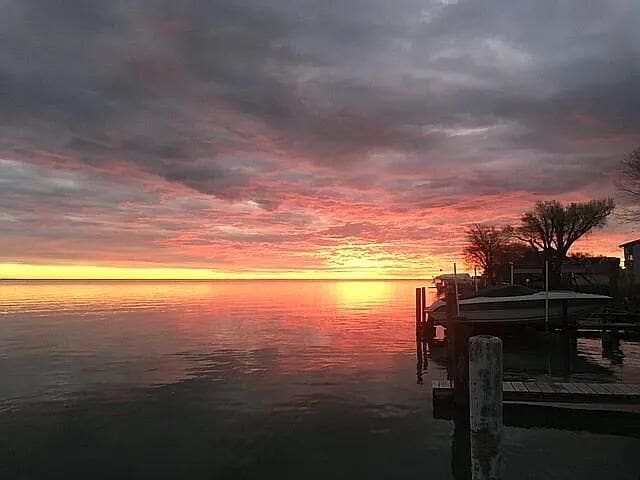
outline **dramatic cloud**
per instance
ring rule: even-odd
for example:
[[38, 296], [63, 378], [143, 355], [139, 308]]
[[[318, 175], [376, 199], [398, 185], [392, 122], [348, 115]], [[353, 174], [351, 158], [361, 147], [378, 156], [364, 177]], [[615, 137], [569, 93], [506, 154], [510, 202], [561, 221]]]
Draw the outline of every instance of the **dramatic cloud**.
[[[583, 199], [614, 194], [616, 171], [623, 154], [640, 144], [640, 3], [633, 1], [528, 1], [360, 0], [338, 1], [279, 0], [208, 1], [133, 0], [93, 1], [4, 0], [0, 22], [0, 263], [11, 262], [207, 267], [231, 272], [248, 271], [385, 272], [390, 275], [430, 274], [460, 255], [460, 234], [470, 222], [511, 222], [537, 198]], [[592, 237], [583, 247], [615, 255], [617, 241], [634, 234], [614, 223], [609, 231]]]

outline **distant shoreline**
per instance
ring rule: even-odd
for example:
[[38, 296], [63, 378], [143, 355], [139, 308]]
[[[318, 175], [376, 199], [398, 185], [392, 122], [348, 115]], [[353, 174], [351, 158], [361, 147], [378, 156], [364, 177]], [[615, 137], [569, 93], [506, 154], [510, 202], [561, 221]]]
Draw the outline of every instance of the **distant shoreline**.
[[295, 278], [235, 279], [174, 279], [170, 278], [162, 279], [124, 278], [105, 279], [95, 278], [60, 279], [54, 278], [39, 278], [35, 279], [13, 278], [0, 278], [0, 282], [102, 282], [251, 282], [258, 281], [281, 282], [302, 281], [306, 282], [321, 281], [339, 281], [362, 282], [395, 281], [432, 281], [431, 277], [426, 278], [388, 278], [374, 279], [366, 278], [358, 279], [320, 278], [316, 279], [308, 278], [301, 279]]

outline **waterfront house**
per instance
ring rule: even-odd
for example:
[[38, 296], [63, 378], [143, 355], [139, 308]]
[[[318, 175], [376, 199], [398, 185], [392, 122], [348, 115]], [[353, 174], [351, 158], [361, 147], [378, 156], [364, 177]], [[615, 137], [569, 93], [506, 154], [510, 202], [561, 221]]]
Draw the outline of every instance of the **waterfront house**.
[[[620, 259], [616, 257], [594, 256], [577, 255], [566, 258], [561, 271], [564, 284], [569, 288], [587, 291], [594, 291], [612, 293], [617, 290], [620, 271]], [[540, 289], [544, 288], [544, 260], [542, 252], [532, 252], [514, 266], [514, 280], [515, 284], [527, 285], [531, 287]]]
[[629, 241], [618, 246], [623, 249], [624, 255], [624, 266], [626, 271], [634, 284], [640, 282], [640, 262], [636, 262], [634, 258], [640, 258], [640, 239]]

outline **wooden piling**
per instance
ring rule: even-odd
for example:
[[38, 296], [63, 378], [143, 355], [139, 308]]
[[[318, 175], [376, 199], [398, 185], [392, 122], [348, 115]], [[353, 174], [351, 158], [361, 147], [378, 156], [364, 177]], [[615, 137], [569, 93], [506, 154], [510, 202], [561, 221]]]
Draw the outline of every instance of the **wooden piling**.
[[415, 312], [416, 316], [416, 337], [417, 341], [421, 341], [421, 324], [423, 315], [422, 308], [422, 290], [419, 286], [416, 290], [416, 308]]
[[457, 320], [455, 298], [455, 290], [453, 285], [447, 284], [445, 291], [446, 334], [448, 358], [448, 371], [450, 380], [455, 381], [454, 367], [455, 349], [455, 325]]
[[603, 352], [615, 352], [619, 350], [620, 342], [619, 332], [617, 328], [611, 328], [607, 330], [603, 329], [601, 335], [601, 340], [602, 348]]
[[423, 376], [425, 353], [423, 346], [423, 335], [424, 335], [422, 322], [423, 314], [423, 307], [422, 309], [423, 302], [422, 295], [424, 289], [416, 288], [416, 308], [415, 312], [416, 316], [416, 343], [417, 363], [416, 367], [417, 381], [418, 384], [422, 384], [423, 380]]
[[454, 391], [453, 395], [455, 405], [463, 411], [466, 416], [468, 413], [468, 401], [469, 397], [468, 382], [468, 340], [470, 328], [458, 315], [458, 308], [456, 290], [455, 286], [449, 285], [445, 291], [445, 295], [447, 318], [447, 332], [449, 367], [449, 378], [453, 381]]
[[455, 288], [454, 285], [447, 285], [445, 291], [446, 316], [447, 328], [448, 330], [449, 326], [449, 322], [453, 321], [454, 323], [457, 318], [457, 309]]
[[473, 336], [469, 341], [469, 400], [472, 480], [497, 480], [502, 478], [503, 469], [501, 452], [503, 432], [503, 372], [502, 343], [499, 338], [486, 335]]
[[454, 375], [454, 399], [455, 405], [463, 411], [464, 415], [468, 416], [469, 408], [469, 349], [468, 347], [470, 326], [465, 323], [458, 318], [455, 324], [454, 343], [454, 357], [453, 361]]

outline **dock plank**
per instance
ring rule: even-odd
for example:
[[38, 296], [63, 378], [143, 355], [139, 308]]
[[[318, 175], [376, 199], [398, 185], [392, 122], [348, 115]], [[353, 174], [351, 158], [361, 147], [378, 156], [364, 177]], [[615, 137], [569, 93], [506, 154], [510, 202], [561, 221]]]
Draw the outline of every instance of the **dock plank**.
[[576, 384], [572, 383], [561, 383], [561, 384], [569, 394], [579, 394], [581, 393], [579, 389]]
[[619, 391], [618, 391], [614, 385], [615, 384], [603, 383], [602, 386], [610, 395], [620, 395]]
[[628, 396], [630, 392], [627, 389], [625, 385], [617, 383], [611, 383], [613, 384], [609, 384], [609, 387], [614, 393], [616, 395]]
[[633, 390], [634, 389], [630, 388], [630, 385], [624, 384], [617, 384], [617, 388], [621, 391], [622, 394], [627, 395], [631, 395], [633, 394]]
[[629, 395], [633, 395], [633, 389], [628, 386], [630, 385], [624, 384], [617, 384], [619, 389], [620, 389], [621, 393], [628, 396]]
[[533, 393], [541, 393], [541, 392], [540, 388], [536, 382], [524, 382], [525, 387], [526, 387], [528, 392]]
[[[630, 403], [640, 405], [640, 384], [604, 383], [556, 382], [525, 382], [514, 381], [510, 382], [503, 382], [504, 401], [522, 401], [538, 403], [543, 402], [571, 402], [579, 404], [607, 403], [612, 404], [626, 404]], [[453, 392], [453, 383], [446, 379], [432, 380], [432, 386], [434, 398], [443, 399], [450, 398]]]
[[602, 385], [603, 384], [589, 384], [589, 387], [593, 390], [595, 394], [602, 395], [609, 395], [609, 391], [605, 389]]
[[626, 395], [624, 389], [620, 388], [619, 385], [613, 384], [606, 384], [606, 388], [614, 395]]
[[640, 396], [640, 384], [623, 384], [629, 395], [636, 395]]
[[528, 391], [523, 382], [512, 382], [514, 389], [517, 392], [526, 392]]
[[580, 388], [584, 390], [586, 394], [592, 394], [590, 395], [596, 394], [595, 390], [592, 388], [590, 384], [586, 383], [580, 383]]
[[589, 389], [587, 385], [583, 383], [574, 383], [573, 386], [578, 393], [583, 395], [587, 394], [591, 394], [594, 392], [593, 391]]
[[569, 393], [565, 387], [565, 384], [561, 383], [549, 383], [550, 386], [553, 391], [553, 393], [560, 394], [565, 394]]
[[554, 391], [548, 383], [544, 382], [538, 382], [537, 384], [539, 388], [542, 393], [547, 394], [554, 393]]

